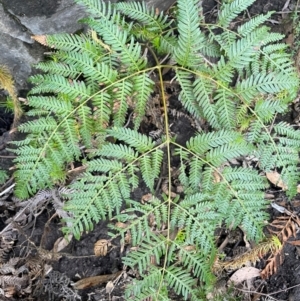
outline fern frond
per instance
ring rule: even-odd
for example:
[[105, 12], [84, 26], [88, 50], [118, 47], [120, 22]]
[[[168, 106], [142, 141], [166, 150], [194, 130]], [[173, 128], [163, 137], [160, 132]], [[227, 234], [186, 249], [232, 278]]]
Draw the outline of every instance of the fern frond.
[[172, 33], [173, 32], [170, 32], [165, 35], [161, 36], [158, 40], [157, 44], [154, 44], [154, 45], [157, 49], [159, 53], [174, 53], [175, 49], [177, 45], [177, 40]]
[[231, 31], [225, 30], [224, 32], [218, 35], [211, 33], [211, 38], [216, 41], [219, 45], [221, 50], [224, 50], [227, 54], [229, 50], [229, 48], [235, 42], [237, 38], [237, 37], [235, 33]]
[[286, 106], [279, 100], [260, 100], [256, 102], [254, 110], [257, 115], [264, 123], [268, 123], [272, 121], [276, 113], [282, 113], [286, 110]]
[[69, 77], [73, 79], [77, 77], [80, 73], [80, 71], [74, 66], [69, 64], [65, 64], [61, 62], [60, 63], [52, 61], [48, 61], [50, 62], [41, 62], [35, 67], [45, 72], [50, 72], [48, 73], [56, 74], [60, 75], [64, 77]]
[[217, 117], [215, 105], [212, 102], [212, 93], [215, 88], [214, 84], [210, 80], [205, 78], [201, 76], [200, 76], [194, 81], [193, 94], [194, 94], [203, 114], [203, 117], [215, 128], [219, 128], [219, 122]]
[[236, 102], [234, 101], [236, 97], [230, 90], [222, 89], [218, 89], [214, 97], [215, 102], [215, 108], [216, 114], [218, 117], [218, 119], [220, 126], [230, 130], [234, 129], [236, 125]]
[[119, 140], [125, 142], [136, 149], [138, 151], [142, 153], [154, 148], [155, 144], [152, 140], [151, 138], [136, 132], [136, 131], [126, 128], [120, 128], [114, 127], [114, 128], [107, 131], [110, 135]]
[[145, 109], [150, 95], [153, 90], [154, 83], [145, 72], [142, 74], [137, 76], [133, 78], [133, 86], [134, 102], [135, 100], [134, 107], [134, 111], [135, 115], [134, 120], [134, 129], [138, 129], [140, 125], [142, 119], [145, 114]]
[[154, 192], [154, 179], [158, 177], [160, 170], [161, 164], [163, 157], [163, 153], [161, 150], [157, 149], [154, 151], [150, 153], [152, 154], [143, 156], [140, 161], [141, 167], [142, 176], [146, 184], [151, 191]]
[[158, 16], [155, 12], [154, 8], [149, 9], [144, 2], [140, 3], [141, 2], [130, 2], [132, 3], [120, 2], [122, 3], [117, 3], [114, 7], [125, 15], [132, 19], [137, 21], [142, 24], [146, 26], [149, 31], [157, 32], [158, 34], [163, 32], [166, 28], [170, 26], [171, 21], [168, 20], [168, 16], [164, 15], [162, 11]]
[[48, 112], [52, 112], [61, 115], [59, 116], [64, 116], [69, 114], [73, 109], [74, 108], [71, 102], [72, 101], [62, 99], [62, 98], [51, 96], [29, 96], [27, 99], [30, 105], [38, 109], [42, 109]]
[[56, 128], [57, 124], [54, 118], [52, 117], [47, 117], [45, 118], [41, 118], [37, 120], [31, 121], [29, 121], [19, 126], [19, 130], [22, 132], [26, 132], [30, 131], [33, 133], [37, 134], [42, 133], [45, 131], [52, 131]]
[[[264, 194], [267, 184], [263, 173], [277, 169], [289, 197], [297, 193], [300, 136], [299, 131], [285, 123], [275, 123], [276, 114], [285, 112], [297, 93], [299, 81], [290, 57], [281, 41], [282, 34], [272, 33], [263, 23], [272, 15], [258, 16], [235, 29], [230, 23], [254, 0], [223, 1], [216, 25], [206, 24], [197, 0], [178, 0], [178, 6], [171, 18], [146, 7], [144, 3], [123, 3], [111, 4], [96, 0], [75, 0], [88, 8], [89, 16], [83, 21], [89, 29], [86, 34], [78, 35], [60, 34], [52, 36], [34, 36], [35, 40], [52, 48], [51, 61], [39, 64], [38, 68], [47, 73], [30, 78], [34, 86], [29, 95], [29, 115], [40, 117], [19, 126], [20, 131], [26, 133], [26, 139], [12, 143], [17, 146], [15, 164], [16, 194], [24, 198], [46, 187], [64, 185], [74, 163], [84, 170], [69, 186], [64, 209], [69, 212], [64, 229], [64, 234], [73, 233], [78, 240], [84, 231], [89, 231], [101, 220], [108, 219], [116, 224], [109, 223], [111, 239], [120, 238], [122, 247], [130, 245], [123, 262], [139, 274], [133, 285], [126, 290], [127, 300], [170, 300], [168, 289], [185, 299], [200, 300], [196, 279], [201, 279], [201, 290], [205, 291], [216, 280], [211, 269], [217, 253], [215, 230], [222, 225], [231, 229], [240, 226], [250, 239], [258, 241], [263, 237], [263, 226], [266, 218]], [[169, 120], [176, 121], [168, 110], [174, 106], [169, 89], [179, 94], [178, 101], [185, 109], [180, 111], [197, 131], [173, 126]], [[254, 168], [230, 167], [243, 160], [246, 155], [258, 162]], [[153, 124], [164, 136], [155, 142], [150, 138]], [[145, 113], [152, 115], [152, 106], [159, 111], [160, 122], [155, 122], [156, 115], [145, 119]], [[171, 70], [167, 76], [176, 77], [166, 83], [164, 75]], [[155, 93], [159, 102], [152, 102]]]
[[82, 53], [73, 52], [69, 52], [65, 55], [61, 54], [59, 58], [70, 66], [77, 67], [75, 68], [86, 77], [87, 84], [91, 84], [96, 83], [99, 85], [108, 85], [112, 84], [116, 81], [117, 75], [117, 71], [112, 68], [104, 62], [94, 64], [95, 62], [89, 55]]
[[181, 263], [186, 267], [187, 271], [191, 271], [195, 276], [206, 283], [211, 283], [214, 281], [214, 277], [211, 273], [210, 268], [210, 261], [213, 261], [214, 257], [210, 258], [198, 252], [197, 249], [193, 250], [192, 248], [191, 251], [188, 247], [183, 245], [181, 246], [178, 245], [179, 249], [178, 257], [180, 258], [180, 263]]
[[229, 47], [227, 55], [229, 60], [228, 64], [233, 67], [239, 69], [244, 68], [250, 65], [250, 63], [254, 61], [254, 58], [261, 44], [261, 42], [268, 33], [268, 28], [264, 26], [255, 30], [248, 35], [244, 38], [238, 39]]
[[137, 266], [140, 275], [144, 275], [148, 268], [151, 264], [152, 255], [155, 259], [155, 264], [159, 264], [160, 257], [165, 253], [166, 247], [166, 243], [165, 238], [161, 236], [151, 235], [145, 242], [141, 243], [136, 251], [130, 253], [124, 260], [124, 264], [128, 266], [133, 268]]
[[267, 74], [261, 73], [258, 75], [253, 75], [242, 81], [237, 84], [237, 92], [248, 102], [260, 93], [277, 93], [286, 89], [292, 89], [294, 83], [282, 73], [271, 73]]
[[121, 169], [122, 168], [122, 164], [119, 161], [115, 160], [110, 160], [104, 159], [100, 158], [102, 159], [95, 159], [89, 162], [89, 166], [88, 170], [91, 171], [96, 171], [105, 173], [108, 172], [115, 172]]
[[129, 81], [123, 80], [119, 82], [118, 82], [114, 85], [114, 89], [112, 92], [112, 96], [114, 99], [114, 107], [115, 105], [114, 115], [113, 120], [114, 118], [114, 124], [116, 127], [120, 127], [124, 125], [125, 123], [125, 119], [126, 113], [128, 109], [127, 97], [129, 97], [132, 93], [132, 85]]
[[92, 135], [94, 132], [94, 123], [92, 117], [91, 119], [92, 113], [91, 108], [90, 108], [86, 106], [81, 106], [77, 109], [78, 119], [78, 123], [80, 126], [79, 131], [85, 146], [90, 147], [92, 147]]
[[202, 43], [204, 40], [204, 36], [199, 29], [200, 19], [198, 12], [198, 2], [195, 0], [178, 0], [177, 4], [178, 6], [178, 30], [179, 34], [177, 47], [175, 49], [175, 59], [178, 64], [189, 67], [194, 67], [202, 62], [202, 59], [199, 53], [202, 47]]
[[179, 95], [179, 99], [180, 99], [183, 105], [187, 110], [190, 113], [194, 116], [198, 118], [202, 117], [201, 116], [200, 109], [195, 101], [195, 97], [193, 89], [192, 77], [190, 73], [185, 71], [179, 70], [176, 73], [176, 78], [180, 84], [181, 88], [181, 91]]
[[195, 285], [195, 279], [192, 278], [189, 273], [188, 273], [181, 268], [175, 266], [171, 266], [166, 269], [166, 279], [170, 287], [173, 288], [176, 293], [182, 295], [186, 301], [189, 295], [192, 297], [192, 300], [197, 300], [197, 295], [196, 290], [192, 290]]
[[[162, 277], [162, 270], [154, 265], [150, 265], [148, 275], [145, 275], [142, 280], [139, 280], [135, 279], [133, 283], [129, 285], [125, 293], [126, 298], [131, 298], [134, 296], [140, 296], [142, 297], [137, 297], [132, 300], [136, 301], [140, 300], [140, 301], [144, 300], [148, 297], [152, 297], [157, 296], [158, 292], [158, 288]], [[163, 299], [159, 299], [157, 300], [161, 300]], [[165, 299], [168, 300], [170, 299]]]
[[[96, 42], [86, 36], [82, 35], [73, 35], [61, 33], [62, 34], [46, 35], [46, 45], [53, 48], [63, 51], [62, 53], [69, 52], [86, 53], [92, 58], [96, 60], [103, 52], [102, 50]], [[58, 59], [60, 56], [58, 52]]]
[[96, 156], [104, 156], [110, 158], [108, 157], [119, 159], [123, 159], [127, 161], [127, 162], [131, 162], [137, 158], [138, 154], [137, 152], [136, 152], [131, 148], [125, 145], [109, 144], [107, 144], [102, 146], [100, 150], [97, 151], [93, 154]]
[[203, 154], [212, 148], [214, 148], [228, 144], [230, 144], [234, 142], [235, 141], [241, 141], [243, 140], [242, 136], [238, 133], [234, 131], [224, 130], [219, 130], [221, 131], [216, 131], [208, 133], [199, 134], [194, 137], [191, 138], [187, 143], [187, 147], [194, 152], [199, 155]]
[[287, 136], [288, 138], [295, 139], [299, 140], [300, 138], [300, 132], [294, 129], [292, 126], [285, 122], [280, 122], [274, 126], [274, 129], [278, 134]]
[[226, 3], [222, 4], [220, 12], [218, 17], [217, 24], [221, 26], [222, 27], [228, 27], [231, 21], [239, 15], [242, 11], [246, 10], [248, 6], [249, 6], [255, 2], [255, 0], [235, 0], [235, 1], [228, 3]]
[[56, 93], [63, 93], [74, 99], [78, 97], [86, 99], [90, 97], [90, 92], [88, 88], [83, 81], [73, 81], [71, 84], [66, 78], [62, 77], [64, 76], [47, 74], [45, 75], [38, 75], [30, 77], [30, 81], [37, 85], [31, 90], [30, 94], [50, 93], [56, 91]]
[[115, 24], [108, 20], [105, 20], [100, 23], [95, 20], [89, 20], [88, 25], [96, 31], [103, 39], [104, 43], [110, 46], [112, 50], [113, 56], [117, 56], [120, 60], [123, 66], [121, 67], [128, 71], [138, 71], [142, 69], [146, 66], [146, 60], [142, 57], [141, 52], [141, 46], [138, 42], [137, 43], [132, 35], [129, 39], [127, 30], [120, 30], [119, 25]]
[[[245, 37], [250, 33], [256, 28], [268, 20], [273, 13], [273, 11], [270, 11], [266, 13], [268, 14], [263, 15], [259, 15], [252, 18], [249, 21], [238, 27], [237, 31], [240, 36]], [[251, 5], [250, 3], [249, 5]]]
[[[119, 171], [116, 167], [112, 167], [115, 171], [115, 175], [112, 180], [105, 176], [91, 176], [88, 174], [82, 178], [81, 182], [77, 182], [72, 185], [74, 192], [68, 196], [70, 200], [66, 204], [65, 209], [72, 212], [73, 218], [68, 219], [67, 222], [72, 225], [72, 231], [75, 237], [79, 238], [82, 231], [86, 230], [88, 231], [93, 229], [93, 224], [101, 219], [104, 219], [108, 214], [110, 217], [115, 210], [118, 214], [122, 205], [124, 195], [129, 195], [130, 191], [126, 191], [130, 186], [123, 182], [126, 177], [126, 172], [123, 177], [122, 172], [123, 166], [119, 165]], [[104, 168], [101, 162], [95, 161], [91, 167], [92, 170], [99, 168], [99, 169]], [[70, 228], [63, 228], [66, 233], [70, 232]], [[109, 169], [108, 162], [105, 167]]]
[[111, 96], [110, 94], [103, 92], [101, 93], [97, 93], [96, 95], [94, 94], [91, 100], [94, 107], [93, 117], [95, 121], [94, 124], [95, 130], [98, 134], [98, 137], [103, 134], [103, 133], [108, 125], [110, 120], [112, 103]]
[[80, 4], [83, 4], [89, 13], [93, 16], [95, 16], [101, 18], [106, 18], [109, 16], [114, 14], [114, 12], [112, 6], [110, 2], [107, 3], [103, 1], [91, 0], [76, 0], [74, 1]]

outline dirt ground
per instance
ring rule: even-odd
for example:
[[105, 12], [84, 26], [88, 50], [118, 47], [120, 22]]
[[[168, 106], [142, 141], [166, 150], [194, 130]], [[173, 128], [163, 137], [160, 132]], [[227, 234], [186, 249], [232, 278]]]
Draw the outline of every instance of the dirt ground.
[[[93, 301], [108, 300], [124, 300], [124, 286], [135, 276], [128, 271], [126, 279], [121, 275], [115, 285], [113, 291], [109, 292], [108, 282], [118, 277], [123, 268], [122, 263], [122, 256], [127, 252], [126, 247], [122, 251], [118, 240], [114, 240], [109, 247], [105, 256], [95, 257], [94, 252], [94, 245], [97, 241], [109, 239], [107, 222], [103, 221], [97, 224], [92, 232], [82, 235], [80, 241], [72, 240], [59, 254], [53, 250], [62, 237], [60, 218], [55, 215], [55, 211], [50, 203], [44, 202], [41, 211], [31, 212], [24, 211], [26, 226], [11, 232], [10, 241], [1, 242], [0, 251], [6, 243], [7, 249], [5, 256], [18, 259], [13, 265], [17, 272], [16, 277], [21, 275], [26, 261], [32, 262], [31, 271], [42, 271], [33, 282], [30, 288], [23, 287], [23, 293], [18, 295], [12, 287], [10, 296], [4, 297], [0, 296], [0, 300], [63, 300], [58, 292], [64, 290], [66, 300], [89, 300]], [[235, 289], [232, 294], [232, 300], [243, 300], [256, 301], [260, 300], [295, 301], [300, 300], [300, 245], [285, 244], [281, 263], [276, 274], [264, 280], [257, 278], [250, 286], [246, 284]], [[248, 11], [248, 17], [261, 13], [265, 13], [271, 10], [278, 12], [271, 17], [274, 29], [285, 34], [289, 43], [293, 43], [293, 33], [289, 19], [297, 1], [275, 0], [257, 0]], [[7, 148], [7, 143], [10, 138], [8, 134], [13, 118], [3, 110], [0, 110], [0, 168], [8, 170], [12, 165], [12, 155]], [[300, 212], [300, 196], [289, 202], [282, 193], [275, 188], [266, 192], [271, 199], [297, 216]], [[14, 201], [9, 193], [5, 197], [11, 198], [9, 207], [0, 200], [0, 231], [4, 230], [7, 225], [7, 221], [23, 208]], [[186, 118], [183, 116], [178, 118], [172, 130], [179, 137], [185, 138], [194, 132]], [[213, 19], [218, 9], [217, 1], [208, 0], [203, 3], [204, 12], [208, 19]], [[237, 239], [228, 243], [224, 251], [230, 256], [237, 249], [244, 246], [243, 240]], [[298, 126], [299, 114], [296, 107], [291, 107], [290, 112], [282, 118]], [[74, 290], [74, 283], [84, 278], [102, 275], [85, 283], [84, 289]], [[270, 222], [284, 215], [273, 208], [269, 208]], [[180, 110], [176, 96], [170, 98], [170, 105]], [[139, 198], [147, 192], [141, 187], [133, 193]], [[14, 182], [11, 178], [0, 190], [3, 191]], [[258, 269], [266, 264], [267, 257], [257, 263]], [[300, 240], [300, 232], [293, 240]], [[221, 239], [219, 244], [223, 244]]]

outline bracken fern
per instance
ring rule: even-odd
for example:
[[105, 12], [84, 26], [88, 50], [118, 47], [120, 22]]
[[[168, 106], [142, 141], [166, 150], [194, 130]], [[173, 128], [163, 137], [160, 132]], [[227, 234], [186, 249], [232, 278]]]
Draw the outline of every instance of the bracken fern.
[[[73, 213], [63, 230], [67, 234], [72, 232], [78, 239], [82, 233], [93, 229], [93, 225], [103, 219], [111, 218], [111, 237], [121, 235], [122, 241], [136, 247], [124, 257], [124, 264], [138, 271], [139, 277], [127, 290], [126, 297], [135, 300], [170, 300], [167, 293], [171, 289], [186, 299], [199, 300], [199, 283], [208, 289], [215, 279], [211, 268], [217, 255], [214, 234], [218, 226], [225, 225], [229, 228], [241, 227], [249, 239], [260, 241], [263, 237], [262, 227], [266, 219], [264, 191], [268, 184], [265, 179], [264, 172], [279, 168], [291, 198], [296, 193], [298, 153], [300, 146], [300, 133], [284, 122], [273, 124], [277, 114], [284, 113], [296, 95], [298, 80], [284, 44], [279, 43], [283, 37], [262, 24], [272, 15], [258, 16], [241, 25], [234, 31], [229, 29], [231, 22], [254, 1], [238, 0], [223, 4], [215, 24], [206, 24], [197, 0], [179, 0], [173, 18], [147, 8], [145, 4], [131, 2], [127, 3], [107, 4], [98, 0], [76, 0], [88, 9], [90, 16], [82, 21], [91, 29], [86, 35], [60, 34], [35, 38], [54, 50], [50, 60], [36, 66], [46, 73], [30, 77], [35, 86], [29, 94], [30, 115], [38, 117], [21, 125], [18, 130], [26, 133], [26, 139], [16, 142], [16, 195], [24, 199], [42, 189], [56, 185], [65, 185], [71, 164], [81, 165], [85, 171], [71, 183], [65, 209]], [[203, 125], [194, 136], [181, 143], [173, 136], [170, 129], [168, 102], [164, 87], [166, 82], [162, 74], [167, 70], [173, 76], [171, 84], [180, 88], [179, 99], [187, 115], [198, 125]], [[145, 114], [152, 101], [154, 91], [160, 94], [162, 125], [160, 138], [156, 140], [140, 130]], [[247, 156], [257, 158], [257, 168], [233, 166], [230, 162], [233, 158], [242, 160]], [[142, 184], [151, 196], [144, 201], [134, 198], [134, 190]], [[179, 181], [182, 190], [176, 193], [171, 189], [175, 180]], [[175, 161], [178, 166], [178, 170], [171, 169]], [[164, 185], [158, 186], [160, 177]]]

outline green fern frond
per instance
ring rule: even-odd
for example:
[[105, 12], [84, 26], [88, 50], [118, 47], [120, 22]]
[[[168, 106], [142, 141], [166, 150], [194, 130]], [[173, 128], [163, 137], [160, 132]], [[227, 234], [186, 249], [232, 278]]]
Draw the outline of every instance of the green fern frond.
[[[127, 291], [125, 293], [125, 297], [128, 298], [134, 298], [133, 300], [137, 301], [139, 300], [141, 301], [148, 297], [152, 297], [157, 296], [159, 300], [163, 300], [159, 298], [159, 294], [158, 290], [160, 283], [162, 275], [162, 270], [159, 268], [152, 265], [149, 269], [148, 275], [145, 275], [142, 280], [139, 280], [135, 279], [133, 283], [129, 286]], [[141, 297], [136, 297], [136, 296], [140, 296]], [[168, 300], [170, 299], [166, 299], [164, 300]]]
[[192, 288], [195, 286], [195, 279], [190, 276], [191, 275], [182, 269], [182, 268], [174, 266], [172, 266], [166, 269], [166, 280], [171, 288], [173, 288], [176, 293], [182, 295], [186, 301], [188, 298], [188, 296], [192, 296], [192, 300], [197, 300], [197, 295], [196, 290]]
[[218, 18], [218, 24], [219, 26], [227, 28], [232, 20], [236, 18], [242, 11], [246, 10], [249, 6], [255, 2], [255, 0], [237, 0], [229, 3], [224, 3], [221, 8], [220, 11]]
[[154, 44], [153, 46], [157, 49], [158, 53], [165, 54], [170, 53], [174, 53], [175, 49], [177, 45], [177, 40], [172, 33], [173, 32], [170, 32], [165, 35], [161, 36], [160, 38], [156, 38], [153, 42]]
[[218, 35], [214, 35], [212, 32], [211, 35], [212, 40], [215, 40], [219, 45], [221, 49], [227, 53], [228, 53], [229, 49], [230, 46], [236, 41], [237, 37], [235, 33], [231, 31], [227, 30], [224, 31], [224, 32]]
[[215, 89], [215, 85], [209, 80], [204, 77], [200, 76], [194, 81], [193, 94], [195, 95], [198, 105], [201, 109], [202, 112], [203, 110], [203, 117], [215, 128], [219, 128], [219, 122], [217, 117], [215, 105], [212, 103], [211, 99], [213, 90]]
[[187, 143], [187, 147], [198, 155], [201, 155], [205, 153], [209, 150], [213, 148], [216, 148], [228, 144], [228, 145], [236, 141], [243, 141], [242, 135], [234, 131], [224, 130], [219, 130], [221, 131], [216, 131], [208, 133], [199, 134], [194, 137], [191, 138]]
[[144, 275], [150, 263], [152, 256], [154, 257], [156, 264], [159, 264], [160, 258], [166, 251], [166, 242], [164, 238], [159, 236], [151, 235], [146, 242], [141, 243], [136, 251], [130, 253], [124, 260], [124, 264], [128, 266], [133, 268], [133, 267], [137, 266], [140, 275]]
[[54, 118], [52, 117], [47, 117], [45, 118], [41, 118], [37, 120], [33, 121], [29, 121], [19, 126], [19, 130], [22, 132], [28, 132], [29, 130], [33, 133], [38, 134], [42, 133], [45, 131], [53, 131], [57, 125], [57, 124]]
[[52, 96], [29, 96], [27, 99], [30, 105], [38, 109], [42, 109], [46, 112], [50, 112], [49, 111], [62, 116], [68, 115], [74, 108], [70, 100], [64, 100], [60, 98]]
[[230, 46], [227, 53], [229, 61], [228, 64], [234, 68], [240, 69], [249, 66], [251, 62], [253, 62], [257, 51], [262, 43], [262, 41], [268, 33], [268, 28], [264, 26], [255, 30], [248, 35], [244, 38], [238, 39], [232, 44]]
[[103, 93], [94, 94], [92, 97], [91, 101], [94, 107], [93, 112], [94, 126], [95, 130], [98, 135], [98, 139], [99, 137], [100, 136], [104, 136], [104, 133], [106, 128], [109, 123], [111, 115], [112, 101], [112, 95], [108, 94], [109, 93], [101, 92]]
[[137, 21], [142, 24], [146, 26], [149, 31], [151, 31], [162, 34], [165, 29], [170, 26], [171, 21], [169, 21], [168, 16], [164, 15], [162, 11], [158, 16], [155, 12], [154, 8], [149, 9], [144, 2], [140, 3], [141, 2], [132, 2], [128, 3], [122, 2], [121, 3], [117, 3], [114, 7], [125, 15], [132, 19]]
[[120, 127], [124, 125], [125, 123], [125, 119], [126, 113], [128, 109], [128, 102], [127, 98], [131, 96], [132, 94], [132, 90], [133, 86], [132, 85], [129, 81], [123, 80], [114, 85], [114, 88], [112, 92], [112, 96], [114, 100], [114, 104], [116, 107], [113, 118], [114, 120], [114, 124], [116, 127]]
[[97, 63], [92, 59], [88, 55], [75, 52], [69, 52], [68, 54], [60, 56], [63, 61], [69, 65], [75, 66], [86, 78], [87, 83], [91, 84], [95, 82], [102, 85], [108, 85], [112, 84], [116, 81], [117, 75], [117, 71], [111, 68], [111, 66], [107, 65], [105, 62]]
[[235, 128], [236, 126], [236, 105], [235, 101], [236, 95], [231, 92], [230, 90], [222, 89], [218, 89], [214, 97], [216, 115], [218, 116], [218, 120], [221, 127], [231, 130]]
[[151, 152], [151, 155], [146, 155], [142, 157], [140, 161], [141, 167], [142, 176], [145, 182], [149, 189], [153, 192], [154, 190], [154, 179], [158, 177], [160, 170], [161, 163], [163, 158], [163, 153], [161, 150], [157, 149], [155, 151]]
[[254, 110], [257, 115], [264, 123], [268, 123], [272, 121], [276, 113], [282, 113], [286, 110], [286, 106], [279, 100], [260, 100], [256, 102]]
[[96, 156], [102, 156], [126, 160], [127, 162], [131, 162], [137, 158], [138, 154], [138, 153], [134, 151], [135, 150], [125, 145], [109, 144], [107, 144], [102, 146], [100, 150], [97, 151], [93, 154]]
[[177, 4], [178, 6], [178, 17], [177, 15], [179, 37], [178, 38], [178, 44], [176, 48], [174, 53], [176, 62], [181, 65], [185, 66], [192, 67], [201, 63], [202, 59], [199, 54], [202, 47], [202, 42], [204, 41], [204, 37], [199, 28], [200, 18], [198, 12], [198, 2], [195, 0], [178, 0]]
[[61, 62], [62, 63], [58, 63], [53, 61], [48, 61], [50, 62], [41, 62], [35, 67], [45, 72], [50, 72], [48, 73], [56, 74], [60, 75], [64, 77], [69, 77], [73, 79], [77, 77], [80, 74], [78, 70], [75, 66], [65, 64]]
[[94, 132], [94, 123], [92, 117], [91, 119], [92, 113], [91, 108], [90, 108], [86, 106], [80, 106], [77, 110], [78, 117], [79, 131], [81, 136], [84, 143], [87, 147], [92, 147], [92, 135]]
[[180, 246], [180, 251], [179, 249], [178, 257], [180, 258], [180, 262], [186, 267], [187, 271], [191, 271], [193, 274], [195, 276], [206, 283], [213, 283], [215, 279], [210, 270], [210, 260], [207, 256], [200, 253], [197, 250], [189, 249], [188, 246]]
[[76, 81], [74, 80], [71, 84], [65, 77], [58, 75], [47, 74], [45, 75], [37, 75], [30, 78], [31, 82], [36, 85], [30, 92], [30, 94], [50, 93], [54, 91], [57, 93], [61, 93], [69, 95], [69, 97], [74, 98], [79, 97], [82, 99], [88, 99], [90, 96], [90, 92], [88, 88], [83, 81]]
[[118, 24], [115, 24], [108, 20], [104, 20], [100, 23], [94, 20], [89, 20], [88, 25], [92, 28], [102, 37], [105, 44], [111, 46], [112, 55], [119, 58], [125, 71], [138, 71], [142, 69], [146, 66], [146, 60], [142, 57], [141, 52], [141, 45], [131, 36], [129, 39], [127, 30], [120, 30]]
[[[59, 34], [55, 34], [46, 36], [46, 42], [48, 46], [62, 51], [62, 54], [65, 54], [65, 52], [69, 52], [86, 53], [92, 58], [96, 60], [104, 52], [95, 41], [86, 36], [82, 35]], [[59, 53], [53, 56], [55, 60], [61, 58]], [[42, 68], [45, 65], [41, 64]], [[49, 63], [47, 61], [46, 65]]]
[[[64, 186], [74, 164], [84, 171], [71, 181], [64, 208], [69, 214], [62, 231], [66, 234], [73, 233], [78, 240], [84, 231], [89, 231], [101, 220], [109, 219], [110, 239], [120, 238], [123, 246], [127, 243], [129, 252], [122, 261], [139, 274], [126, 291], [127, 300], [171, 300], [169, 290], [186, 299], [199, 300], [196, 278], [200, 279], [201, 289], [206, 292], [216, 280], [212, 270], [217, 251], [215, 232], [220, 225], [232, 229], [240, 226], [250, 239], [258, 241], [263, 237], [263, 226], [266, 219], [264, 192], [267, 187], [265, 172], [277, 170], [286, 186], [288, 198], [294, 196], [299, 179], [298, 170], [300, 143], [300, 131], [285, 123], [276, 121], [277, 114], [286, 112], [297, 94], [299, 80], [285, 45], [281, 41], [283, 35], [271, 32], [264, 22], [272, 15], [258, 16], [241, 25], [236, 29], [229, 24], [254, 1], [235, 0], [222, 4], [217, 24], [206, 24], [197, 0], [178, 0], [177, 8], [171, 17], [147, 8], [145, 4], [131, 2], [112, 4], [96, 0], [76, 0], [87, 8], [89, 16], [83, 21], [89, 29], [86, 34], [61, 34], [50, 36], [36, 36], [35, 40], [53, 49], [49, 61], [37, 65], [44, 73], [30, 78], [34, 86], [28, 96], [28, 115], [39, 117], [18, 126], [27, 135], [23, 141], [15, 141], [16, 195], [24, 199], [46, 187]], [[194, 128], [186, 133], [186, 127], [181, 129], [173, 112], [174, 98], [178, 95], [180, 113]], [[242, 162], [246, 156], [258, 163], [251, 167], [232, 167], [233, 162]], [[156, 129], [162, 134], [155, 141], [150, 137]]]
[[134, 111], [135, 115], [134, 120], [134, 127], [136, 130], [139, 128], [141, 121], [145, 114], [145, 109], [150, 95], [153, 90], [154, 82], [150, 79], [146, 73], [137, 76], [133, 78], [133, 86], [134, 102], [135, 100], [134, 107]]
[[195, 97], [193, 89], [192, 76], [189, 72], [178, 70], [176, 73], [176, 78], [180, 84], [181, 88], [181, 91], [179, 95], [179, 99], [180, 99], [183, 105], [187, 110], [189, 113], [198, 118], [202, 117], [201, 116], [201, 112], [200, 109], [195, 101]]
[[268, 20], [273, 13], [273, 11], [269, 11], [267, 14], [263, 15], [259, 15], [252, 18], [249, 21], [238, 27], [237, 31], [240, 36], [245, 37], [251, 32], [259, 26], [263, 24], [264, 22]]
[[3, 170], [0, 170], [0, 184], [3, 184], [8, 178], [7, 172]]
[[136, 132], [136, 131], [126, 128], [120, 128], [114, 127], [114, 128], [107, 131], [107, 132], [115, 138], [121, 141], [123, 141], [133, 147], [138, 151], [142, 153], [151, 150], [155, 145], [151, 138]]
[[80, 4], [83, 4], [88, 12], [93, 16], [106, 18], [109, 16], [114, 14], [111, 3], [109, 2], [107, 3], [103, 1], [93, 0], [76, 0], [74, 1]]

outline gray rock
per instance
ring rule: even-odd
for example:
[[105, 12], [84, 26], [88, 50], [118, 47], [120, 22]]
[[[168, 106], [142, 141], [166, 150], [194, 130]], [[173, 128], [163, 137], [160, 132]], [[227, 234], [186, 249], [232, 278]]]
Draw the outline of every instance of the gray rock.
[[[37, 35], [59, 33], [64, 32], [73, 33], [82, 29], [82, 24], [78, 24], [78, 20], [83, 18], [86, 14], [83, 8], [72, 0], [28, 0], [24, 1], [16, 0], [0, 0], [0, 65], [6, 65], [10, 70], [15, 80], [17, 90], [24, 90], [28, 89], [27, 79], [33, 73], [33, 65], [42, 60], [44, 56], [45, 48], [35, 42], [31, 38], [32, 35]], [[157, 0], [148, 0], [149, 5], [162, 10], [166, 10], [175, 0], [167, 0], [163, 1]], [[111, 1], [116, 2], [117, 0]]]
[[17, 90], [24, 90], [28, 89], [27, 79], [33, 73], [33, 65], [43, 59], [45, 48], [35, 42], [31, 39], [31, 35], [49, 34], [65, 32], [73, 33], [83, 28], [77, 21], [85, 16], [85, 10], [80, 6], [75, 4], [73, 0], [28, 0], [24, 1], [14, 0], [0, 0], [0, 65], [6, 65], [10, 70], [15, 80]]

